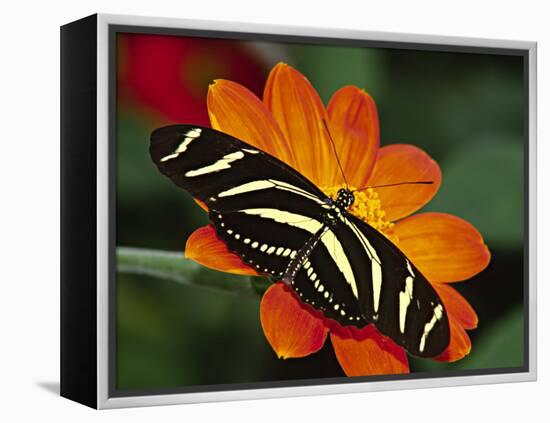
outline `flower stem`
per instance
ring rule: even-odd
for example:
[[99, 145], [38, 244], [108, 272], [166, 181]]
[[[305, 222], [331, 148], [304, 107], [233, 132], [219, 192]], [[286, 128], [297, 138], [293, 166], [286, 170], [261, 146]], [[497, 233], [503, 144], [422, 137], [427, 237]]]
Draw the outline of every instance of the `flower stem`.
[[213, 289], [237, 294], [257, 297], [262, 295], [272, 282], [266, 278], [235, 275], [217, 271], [207, 268], [191, 260], [186, 259], [183, 252], [166, 251], [128, 247], [117, 247], [116, 251], [117, 261], [117, 273], [122, 273], [144, 275], [167, 280], [187, 285]]

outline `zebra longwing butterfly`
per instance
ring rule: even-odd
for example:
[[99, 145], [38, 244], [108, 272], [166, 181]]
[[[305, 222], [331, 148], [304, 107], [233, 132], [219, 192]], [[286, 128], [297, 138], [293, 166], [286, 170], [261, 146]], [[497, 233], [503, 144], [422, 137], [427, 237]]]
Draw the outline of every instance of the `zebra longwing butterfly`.
[[449, 342], [449, 322], [442, 302], [427, 280], [400, 250], [382, 234], [347, 211], [354, 200], [353, 192], [342, 188], [335, 199], [329, 197], [302, 175], [278, 159], [236, 138], [212, 129], [190, 125], [174, 125], [156, 129], [151, 136], [150, 154], [158, 169], [176, 184], [207, 205], [210, 219], [220, 239], [246, 263], [262, 274], [290, 285], [301, 300], [345, 326], [352, 325], [360, 328], [373, 323], [379, 331], [414, 355], [422, 357], [433, 357], [443, 352]]

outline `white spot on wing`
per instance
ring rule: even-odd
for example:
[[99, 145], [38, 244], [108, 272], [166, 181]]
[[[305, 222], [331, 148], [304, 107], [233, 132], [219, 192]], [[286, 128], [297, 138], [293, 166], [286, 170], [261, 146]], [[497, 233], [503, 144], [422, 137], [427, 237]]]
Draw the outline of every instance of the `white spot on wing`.
[[355, 297], [358, 298], [358, 291], [356, 282], [351, 265], [345, 253], [342, 245], [332, 230], [327, 230], [321, 239], [326, 248], [340, 271], [343, 274], [346, 281], [350, 286]]
[[186, 137], [196, 138], [199, 137], [202, 131], [202, 129], [200, 128], [194, 128], [192, 129], [186, 133]]
[[222, 192], [218, 194], [218, 197], [222, 198], [244, 193], [257, 191], [260, 190], [272, 188], [275, 186], [271, 181], [267, 180], [260, 180], [246, 183]]
[[180, 155], [178, 153], [174, 153], [169, 155], [168, 155], [161, 158], [160, 161], [160, 162], [164, 162], [177, 157]]
[[376, 252], [376, 251], [367, 238], [357, 227], [353, 222], [347, 220], [345, 221], [359, 239], [363, 246], [371, 262], [372, 285], [373, 293], [373, 304], [374, 314], [378, 313], [382, 283], [382, 275], [381, 262]]
[[410, 274], [414, 279], [415, 275], [413, 271], [410, 263], [408, 259], [406, 259], [406, 265], [408, 270]]
[[378, 311], [380, 301], [382, 282], [382, 271], [380, 263], [373, 260], [371, 263], [372, 285], [373, 287], [373, 304], [375, 313], [379, 312]]
[[186, 177], [194, 177], [216, 172], [227, 169], [231, 168], [231, 163], [241, 159], [246, 155], [241, 151], [237, 151], [224, 156], [219, 160], [212, 164], [204, 167], [188, 171], [185, 174]]
[[314, 235], [323, 225], [320, 221], [306, 216], [297, 214], [282, 210], [270, 208], [252, 208], [250, 209], [244, 209], [239, 211], [249, 215], [254, 215], [273, 220], [279, 223], [287, 224], [287, 225], [302, 229]]
[[[293, 193], [307, 198], [315, 202], [320, 205], [325, 205], [323, 200], [305, 190], [285, 182], [272, 179], [265, 180], [259, 180], [245, 183], [222, 192], [217, 195], [221, 198], [227, 197], [244, 193], [273, 188]], [[245, 149], [243, 150], [245, 151], [251, 152]]]
[[405, 281], [405, 290], [399, 293], [399, 322], [401, 334], [405, 332], [405, 324], [407, 313], [408, 308], [412, 300], [413, 296], [413, 284], [414, 280], [412, 276], [408, 276]]
[[426, 339], [429, 334], [434, 327], [437, 321], [441, 319], [443, 315], [443, 308], [441, 304], [438, 304], [434, 309], [434, 313], [431, 320], [425, 324], [424, 330], [420, 340], [419, 349], [420, 353], [424, 351]]
[[159, 160], [162, 162], [178, 157], [179, 155], [187, 150], [187, 148], [192, 141], [199, 137], [202, 131], [202, 128], [194, 128], [185, 134], [186, 137], [183, 142], [180, 143], [173, 153], [162, 158]]

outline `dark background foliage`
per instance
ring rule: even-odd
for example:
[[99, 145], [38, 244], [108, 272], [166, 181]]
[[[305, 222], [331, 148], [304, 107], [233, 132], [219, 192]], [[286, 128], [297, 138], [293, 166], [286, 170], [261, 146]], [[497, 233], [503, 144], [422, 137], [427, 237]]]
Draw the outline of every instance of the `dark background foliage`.
[[[188, 235], [208, 222], [204, 213], [184, 191], [178, 189], [155, 169], [148, 155], [149, 135], [154, 128], [171, 123], [193, 123], [207, 125], [206, 96], [209, 82], [220, 77], [239, 82], [260, 96], [270, 68], [279, 61], [286, 61], [308, 77], [326, 104], [333, 92], [344, 85], [355, 84], [370, 93], [378, 104], [382, 144], [411, 143], [425, 150], [441, 165], [444, 183], [436, 197], [424, 209], [455, 214], [473, 223], [482, 233], [493, 255], [489, 267], [471, 280], [454, 285], [474, 307], [480, 317], [479, 328], [469, 332], [473, 345], [471, 355], [453, 364], [410, 358], [412, 372], [513, 367], [523, 365], [523, 210], [524, 204], [523, 153], [524, 107], [523, 66], [521, 57], [485, 54], [447, 53], [397, 49], [328, 47], [316, 45], [239, 42], [214, 39], [123, 34], [118, 36], [117, 54], [117, 245], [183, 252]], [[117, 272], [117, 389], [127, 390], [343, 376], [329, 342], [320, 352], [300, 360], [278, 360], [264, 338], [259, 321], [259, 296], [249, 296], [179, 284], [169, 280]]]

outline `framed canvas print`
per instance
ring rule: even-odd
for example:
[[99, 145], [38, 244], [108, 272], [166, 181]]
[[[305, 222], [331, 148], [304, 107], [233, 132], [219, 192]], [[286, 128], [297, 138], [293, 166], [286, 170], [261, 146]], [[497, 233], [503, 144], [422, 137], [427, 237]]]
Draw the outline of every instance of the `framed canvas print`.
[[536, 379], [535, 171], [536, 157], [536, 44], [532, 42], [475, 39], [107, 15], [98, 14], [61, 27], [61, 241], [61, 395], [92, 407], [102, 408], [489, 383], [527, 381]]

